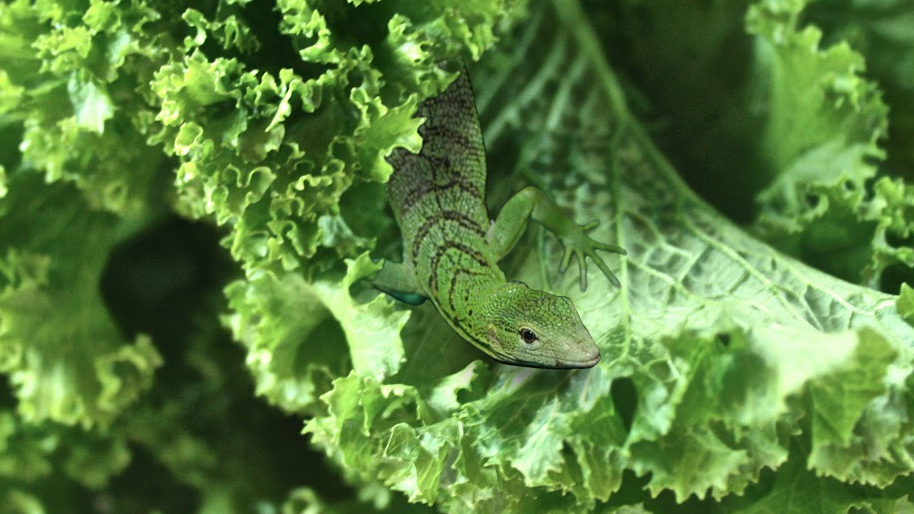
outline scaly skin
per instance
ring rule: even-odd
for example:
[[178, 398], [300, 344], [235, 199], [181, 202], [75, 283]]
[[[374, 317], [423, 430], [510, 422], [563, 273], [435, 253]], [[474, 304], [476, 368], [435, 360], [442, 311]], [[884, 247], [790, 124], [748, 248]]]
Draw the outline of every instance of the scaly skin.
[[507, 281], [497, 264], [513, 247], [532, 218], [557, 236], [566, 250], [559, 271], [565, 270], [574, 256], [581, 271], [581, 290], [586, 289], [586, 257], [590, 257], [613, 284], [620, 284], [595, 250], [625, 254], [624, 249], [592, 240], [585, 232], [596, 227], [595, 221], [582, 227], [566, 217], [551, 200], [534, 187], [524, 188], [503, 206], [496, 221], [490, 222], [484, 199], [486, 172], [485, 153], [470, 83], [465, 69], [443, 93], [422, 103], [415, 116], [427, 118], [419, 130], [424, 143], [418, 155], [398, 147], [388, 159], [395, 170], [386, 187], [403, 240], [404, 254], [402, 263], [387, 262], [373, 281], [373, 286], [415, 306], [428, 297], [447, 321], [463, 337], [499, 362], [520, 366], [567, 369], [592, 367], [600, 360], [600, 352], [569, 299], [529, 288], [520, 281]]

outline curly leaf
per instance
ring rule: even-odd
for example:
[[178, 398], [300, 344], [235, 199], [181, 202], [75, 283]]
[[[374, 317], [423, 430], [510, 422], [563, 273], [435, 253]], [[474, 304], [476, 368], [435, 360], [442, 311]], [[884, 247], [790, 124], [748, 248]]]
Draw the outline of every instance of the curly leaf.
[[44, 185], [34, 172], [22, 172], [11, 177], [9, 193], [0, 201], [0, 216], [3, 220], [0, 236], [0, 371], [7, 373], [19, 399], [18, 411], [26, 420], [37, 421], [48, 419], [68, 424], [108, 424], [150, 387], [153, 374], [163, 361], [147, 336], [140, 335], [132, 343], [125, 341], [110, 315], [100, 293], [99, 286], [109, 252], [129, 231], [114, 215], [89, 209], [75, 188], [59, 185]]
[[[562, 249], [549, 242], [542, 253], [518, 251], [506, 261], [518, 279], [571, 297], [604, 356], [597, 368], [578, 371], [533, 370], [489, 364], [495, 376], [473, 384], [459, 408], [443, 418], [427, 415], [428, 394], [420, 385], [437, 380], [451, 383], [476, 353], [423, 306], [403, 334], [407, 361], [400, 373], [381, 385], [350, 374], [323, 397], [331, 414], [308, 422], [316, 443], [364, 480], [375, 477], [419, 500], [439, 503], [446, 511], [527, 512], [534, 493], [538, 509], [589, 509], [621, 487], [624, 469], [644, 476], [652, 496], [669, 489], [679, 498], [742, 494], [765, 467], [779, 468], [791, 453], [790, 435], [806, 431], [812, 435], [811, 452], [795, 456], [826, 475], [884, 485], [909, 469], [910, 391], [912, 327], [901, 318], [892, 296], [841, 281], [783, 255], [734, 226], [688, 190], [625, 107], [621, 90], [581, 9], [571, 0], [554, 2], [517, 40], [530, 43], [515, 49], [514, 64], [473, 76], [479, 96], [513, 99], [483, 112], [493, 196], [512, 183], [501, 178], [513, 171], [544, 187], [579, 221], [603, 220], [594, 238], [626, 247], [629, 257], [613, 264], [624, 284], [621, 291], [591, 277], [592, 290], [577, 293], [573, 278], [554, 275]], [[634, 385], [634, 413], [625, 414], [626, 392], [612, 393], [627, 380]], [[868, 453], [856, 446], [864, 441], [872, 445]], [[392, 447], [407, 458], [391, 458]], [[547, 24], [556, 14], [561, 24]]]

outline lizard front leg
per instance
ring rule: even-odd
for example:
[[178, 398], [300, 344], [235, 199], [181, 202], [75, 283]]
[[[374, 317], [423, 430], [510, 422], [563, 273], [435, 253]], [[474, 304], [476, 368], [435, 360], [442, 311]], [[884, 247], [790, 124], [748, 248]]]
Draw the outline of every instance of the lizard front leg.
[[593, 221], [582, 226], [567, 217], [556, 204], [536, 187], [528, 186], [509, 199], [501, 209], [496, 220], [491, 226], [487, 237], [487, 241], [497, 260], [501, 260], [515, 245], [525, 230], [529, 219], [541, 224], [558, 238], [565, 251], [559, 267], [560, 273], [565, 273], [573, 257], [577, 260], [580, 271], [580, 287], [583, 292], [587, 286], [586, 271], [586, 258], [590, 257], [612, 284], [619, 287], [620, 283], [596, 251], [601, 250], [625, 255], [627, 252], [621, 247], [596, 241], [586, 234], [598, 226], [599, 221]]
[[393, 262], [385, 259], [382, 268], [371, 281], [373, 287], [405, 303], [416, 306], [422, 304], [426, 299], [425, 294], [415, 281], [415, 277], [411, 269], [407, 264]]

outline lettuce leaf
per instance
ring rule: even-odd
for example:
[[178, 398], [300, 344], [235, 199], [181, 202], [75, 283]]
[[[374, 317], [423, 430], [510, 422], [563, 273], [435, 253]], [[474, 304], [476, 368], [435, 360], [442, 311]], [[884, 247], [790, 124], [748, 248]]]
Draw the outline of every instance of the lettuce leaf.
[[[625, 107], [622, 91], [583, 12], [572, 2], [555, 2], [515, 37], [530, 46], [514, 48], [510, 65], [495, 65], [478, 88], [480, 96], [513, 99], [483, 112], [494, 189], [512, 183], [502, 178], [517, 173], [545, 186], [578, 220], [602, 219], [597, 237], [627, 247], [630, 256], [618, 265], [624, 285], [620, 292], [597, 282], [585, 295], [574, 291], [574, 278], [554, 275], [561, 249], [547, 244], [542, 254], [518, 251], [510, 265], [520, 279], [571, 297], [605, 356], [597, 368], [571, 373], [469, 363], [473, 350], [447, 331], [430, 313], [415, 323], [431, 327], [405, 336], [407, 366], [398, 380], [379, 383], [354, 371], [323, 397], [329, 414], [307, 422], [314, 441], [359, 479], [379, 478], [412, 499], [438, 503], [447, 511], [525, 512], [531, 509], [589, 509], [623, 487], [625, 469], [644, 477], [652, 496], [671, 490], [678, 500], [742, 494], [765, 468], [777, 469], [788, 459], [791, 438], [803, 433], [812, 439], [805, 462], [818, 473], [884, 487], [909, 469], [910, 346], [914, 330], [899, 314], [893, 296], [835, 279], [776, 252], [728, 222], [688, 190]], [[429, 384], [466, 384], [465, 400], [440, 413], [431, 406]], [[634, 412], [623, 416], [624, 396], [612, 393], [626, 379], [634, 385]], [[782, 18], [781, 31], [792, 31], [790, 18]]]
[[[910, 36], [902, 27], [910, 12], [894, 2], [767, 0], [729, 3], [545, 1], [282, 0], [266, 5], [245, 0], [206, 0], [190, 6], [151, 0], [13, 1], [0, 6], [0, 372], [0, 508], [10, 512], [105, 511], [218, 512], [692, 512], [911, 512], [914, 298], [909, 284], [914, 266], [910, 145]], [[415, 108], [453, 79], [455, 57], [468, 62], [487, 144], [490, 213], [525, 184], [539, 185], [578, 221], [601, 220], [595, 238], [627, 247], [628, 257], [609, 257], [624, 284], [620, 290], [591, 275], [587, 293], [556, 271], [561, 250], [552, 237], [533, 227], [502, 265], [512, 278], [572, 298], [605, 357], [589, 371], [532, 370], [495, 364], [452, 332], [431, 305], [409, 308], [371, 290], [365, 280], [379, 268], [373, 257], [395, 257], [401, 250], [383, 184], [394, 171], [384, 158], [396, 147], [420, 148]]]
[[[17, 424], [27, 430], [51, 422], [74, 425], [74, 434], [102, 433], [121, 451], [115, 457], [98, 450], [96, 463], [78, 441], [60, 440], [60, 447], [45, 444], [31, 459], [72, 450], [74, 455], [47, 462], [44, 473], [18, 477], [13, 485], [0, 484], [4, 504], [31, 511], [60, 510], [48, 491], [73, 491], [71, 507], [87, 504], [85, 487], [102, 490], [94, 503], [135, 510], [137, 500], [159, 506], [161, 500], [110, 481], [116, 473], [170, 476], [178, 510], [249, 511], [252, 505], [280, 507], [284, 497], [295, 498], [292, 478], [264, 464], [262, 477], [244, 472], [253, 455], [241, 451], [244, 422], [216, 429], [237, 408], [219, 400], [219, 368], [227, 363], [199, 354], [191, 375], [204, 378], [183, 385], [170, 370], [153, 383], [155, 369], [181, 360], [174, 351], [188, 342], [161, 330], [165, 320], [141, 327], [163, 335], [155, 342], [141, 330], [124, 328], [137, 313], [107, 302], [125, 297], [134, 278], [150, 272], [141, 265], [120, 277], [129, 284], [106, 283], [110, 259], [118, 260], [122, 246], [172, 211], [224, 227], [225, 243], [246, 275], [226, 289], [234, 305], [257, 312], [228, 314], [225, 324], [247, 332], [252, 352], [270, 358], [276, 331], [262, 325], [262, 309], [287, 302], [302, 290], [331, 306], [332, 316], [318, 308], [306, 323], [324, 343], [336, 317], [350, 316], [326, 357], [333, 364], [304, 380], [288, 380], [299, 368], [284, 361], [286, 356], [316, 357], [293, 335], [277, 357], [278, 370], [247, 360], [263, 382], [256, 389], [291, 412], [309, 405], [307, 389], [325, 392], [331, 379], [351, 366], [382, 378], [395, 372], [402, 360], [397, 333], [407, 315], [382, 298], [365, 308], [350, 298], [347, 285], [377, 268], [364, 255], [354, 261], [351, 278], [339, 280], [343, 257], [358, 257], [375, 239], [354, 234], [347, 217], [362, 215], [361, 201], [384, 202], [368, 184], [382, 185], [392, 170], [383, 158], [397, 145], [419, 148], [418, 121], [410, 118], [419, 100], [440, 90], [452, 76], [434, 64], [446, 54], [477, 56], [495, 41], [491, 29], [503, 13], [498, 1], [458, 7], [406, 3], [380, 10], [369, 4], [319, 5], [301, 1], [280, 2], [275, 10], [233, 1], [202, 2], [189, 9], [176, 4], [138, 0], [58, 2], [16, 1], [0, 6], [0, 209], [4, 280], [0, 283], [0, 370], [11, 382]], [[171, 265], [137, 302], [162, 301], [157, 295], [186, 279], [187, 265], [171, 254]], [[350, 360], [344, 352], [346, 337], [363, 340], [365, 352]], [[370, 344], [373, 327], [390, 332], [388, 347]], [[379, 23], [349, 27], [348, 16], [368, 13]], [[403, 505], [378, 488], [374, 503]], [[198, 503], [180, 503], [188, 486], [203, 499]], [[69, 468], [84, 470], [83, 477], [48, 473]], [[209, 310], [203, 323], [212, 329], [219, 316]], [[238, 389], [235, 395], [251, 400], [254, 389]], [[248, 433], [266, 433], [264, 426], [250, 425]], [[208, 293], [219, 294], [223, 284], [210, 284]], [[105, 473], [92, 469], [108, 459]], [[140, 453], [124, 450], [126, 440]]]
[[43, 186], [37, 173], [23, 172], [9, 178], [10, 191], [3, 199], [0, 209], [1, 270], [0, 293], [0, 371], [7, 374], [19, 400], [18, 411], [28, 421], [50, 420], [89, 427], [96, 423], [108, 424], [151, 386], [153, 372], [162, 364], [160, 355], [147, 336], [139, 335], [131, 342], [126, 341], [108, 311], [98, 289], [108, 253], [129, 231], [129, 226], [112, 214], [91, 210], [73, 187], [63, 185]]
[[255, 279], [234, 282], [225, 290], [234, 313], [225, 319], [236, 337], [247, 346], [247, 361], [257, 380], [258, 393], [263, 395], [272, 403], [290, 412], [311, 412], [318, 393], [326, 390], [332, 378], [343, 374], [350, 366], [340, 349], [350, 345], [351, 366], [357, 373], [381, 380], [395, 373], [400, 368], [404, 353], [399, 333], [409, 316], [408, 311], [395, 311], [389, 300], [379, 297], [366, 304], [359, 304], [349, 296], [349, 288], [356, 280], [373, 274], [380, 269], [380, 264], [374, 264], [364, 255], [349, 263], [349, 270], [340, 283], [331, 280], [308, 283], [296, 274], [277, 276], [267, 273]]
[[791, 460], [783, 466], [770, 492], [749, 506], [733, 511], [738, 514], [795, 513], [808, 512], [811, 505], [825, 512], [866, 512], [871, 513], [912, 512], [914, 505], [908, 500], [906, 495], [900, 498], [861, 498], [859, 490], [848, 484], [831, 479], [821, 479], [805, 469], [802, 462]]
[[[632, 56], [620, 58], [627, 72], [636, 78], [654, 105], [641, 110], [661, 110], [665, 118], [657, 123], [656, 138], [687, 181], [734, 219], [751, 225], [754, 233], [776, 248], [846, 280], [897, 294], [901, 282], [914, 279], [910, 217], [903, 206], [911, 193], [899, 177], [912, 177], [906, 142], [910, 137], [907, 109], [913, 97], [903, 84], [907, 70], [904, 52], [912, 48], [902, 33], [892, 30], [904, 10], [887, 3], [815, 2], [798, 1], [723, 4], [622, 2], [619, 24], [604, 24], [616, 44], [633, 47]], [[745, 169], [745, 173], [732, 174], [733, 169]], [[883, 96], [890, 95], [889, 109]], [[707, 20], [715, 20], [706, 31]]]
[[906, 28], [914, 20], [914, 16], [903, 2], [894, 0], [871, 2], [817, 2], [810, 5], [804, 14], [805, 18], [822, 28], [825, 44], [844, 40], [865, 57], [869, 76], [876, 80], [884, 94], [886, 102], [890, 105], [888, 135], [884, 143], [887, 150], [886, 168], [909, 179], [914, 175], [914, 152], [908, 143], [914, 135], [914, 113], [911, 102], [914, 97], [914, 88], [911, 81], [914, 71], [909, 56], [914, 47], [914, 38]]

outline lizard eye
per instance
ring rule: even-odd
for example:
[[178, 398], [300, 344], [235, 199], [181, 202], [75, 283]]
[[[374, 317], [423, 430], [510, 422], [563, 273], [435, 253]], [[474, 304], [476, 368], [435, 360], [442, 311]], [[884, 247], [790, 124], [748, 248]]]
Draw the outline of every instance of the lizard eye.
[[519, 332], [520, 337], [525, 343], [530, 344], [534, 343], [537, 339], [536, 333], [532, 330], [526, 327], [522, 327]]

